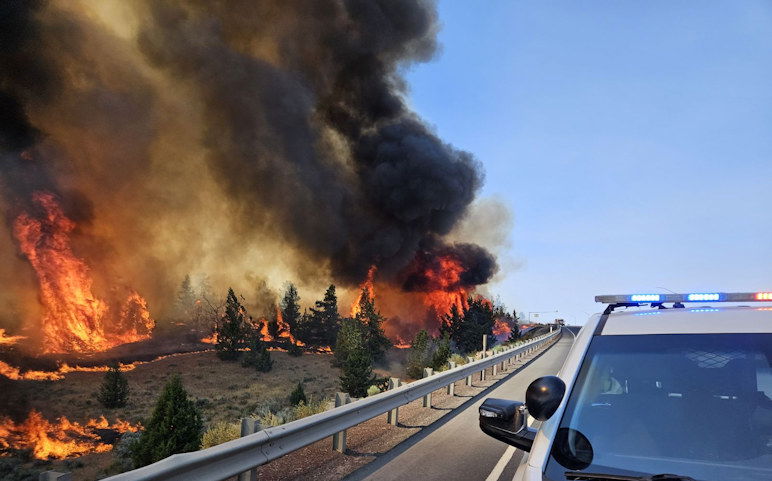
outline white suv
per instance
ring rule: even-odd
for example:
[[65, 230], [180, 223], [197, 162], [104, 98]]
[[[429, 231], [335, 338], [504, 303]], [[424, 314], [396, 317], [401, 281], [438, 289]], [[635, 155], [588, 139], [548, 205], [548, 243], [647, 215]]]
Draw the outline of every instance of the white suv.
[[[525, 403], [488, 398], [480, 408], [480, 425], [483, 432], [527, 452], [513, 481], [623, 480], [772, 481], [772, 307], [750, 306], [720, 307], [722, 302], [772, 301], [772, 293], [697, 293], [693, 294], [640, 294], [596, 297], [596, 301], [609, 304], [603, 314], [593, 316], [581, 330], [558, 376], [540, 377], [526, 389]], [[543, 423], [536, 429], [527, 425], [527, 414]], [[700, 302], [700, 307], [684, 307], [686, 302]]]

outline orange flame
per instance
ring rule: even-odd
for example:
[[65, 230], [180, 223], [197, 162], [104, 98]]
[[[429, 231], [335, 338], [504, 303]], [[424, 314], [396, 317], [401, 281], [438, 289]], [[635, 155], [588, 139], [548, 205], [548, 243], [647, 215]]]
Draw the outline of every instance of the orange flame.
[[14, 344], [21, 340], [27, 338], [24, 336], [7, 336], [4, 329], [0, 328], [0, 345], [7, 345]]
[[367, 276], [364, 282], [359, 286], [359, 292], [353, 302], [350, 309], [350, 317], [355, 318], [360, 311], [360, 305], [362, 298], [362, 296], [365, 292], [371, 298], [375, 298], [374, 283], [374, 278], [377, 268], [374, 264], [368, 270]]
[[[0, 360], [0, 375], [4, 376], [12, 380], [49, 381], [53, 381], [63, 379], [66, 374], [77, 372], [106, 372], [111, 368], [105, 365], [101, 366], [70, 366], [64, 362], [58, 369], [52, 371], [45, 371], [29, 370], [23, 371], [19, 368], [10, 365]], [[130, 371], [136, 369], [138, 366], [169, 358], [199, 354], [205, 352], [211, 352], [212, 350], [185, 352], [162, 355], [148, 361], [137, 361], [129, 363], [119, 363], [119, 367], [121, 371]]]
[[494, 323], [493, 329], [493, 333], [499, 341], [508, 339], [512, 331], [512, 327], [507, 322], [502, 319], [496, 319]]
[[33, 193], [33, 199], [43, 210], [45, 215], [38, 218], [32, 217], [25, 213], [20, 214], [14, 222], [14, 234], [19, 242], [21, 251], [28, 259], [37, 276], [40, 288], [40, 299], [45, 309], [43, 320], [43, 331], [45, 342], [44, 352], [89, 352], [105, 350], [124, 343], [137, 341], [147, 338], [154, 325], [145, 300], [134, 291], [129, 295], [117, 316], [111, 315], [107, 303], [93, 294], [89, 268], [83, 260], [75, 256], [71, 248], [70, 234], [77, 225], [65, 215], [53, 194], [46, 192]]
[[102, 442], [99, 435], [95, 431], [99, 429], [111, 429], [120, 433], [129, 432], [136, 432], [142, 427], [119, 419], [111, 425], [102, 415], [99, 419], [91, 419], [85, 425], [69, 421], [66, 417], [62, 417], [53, 422], [46, 420], [39, 411], [32, 410], [24, 422], [18, 424], [7, 418], [0, 419], [0, 449], [29, 449], [34, 457], [38, 459], [63, 459], [96, 452], [106, 452], [112, 450], [113, 446]]

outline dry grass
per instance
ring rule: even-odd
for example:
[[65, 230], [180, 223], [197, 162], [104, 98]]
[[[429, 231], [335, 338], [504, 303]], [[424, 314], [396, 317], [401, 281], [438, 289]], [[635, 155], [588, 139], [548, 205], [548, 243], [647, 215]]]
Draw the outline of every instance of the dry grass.
[[[96, 400], [95, 395], [103, 378], [103, 373], [69, 373], [63, 380], [50, 382], [18, 381], [10, 383], [14, 399], [19, 400], [15, 410], [25, 412], [35, 408], [50, 420], [64, 415], [70, 420], [82, 422], [103, 415], [111, 421], [118, 418], [140, 423], [148, 418], [165, 383], [172, 374], [179, 374], [190, 397], [199, 405], [206, 427], [222, 422], [229, 423], [238, 422], [239, 418], [252, 414], [265, 402], [284, 402], [298, 382], [302, 382], [306, 393], [311, 399], [322, 400], [332, 397], [339, 388], [339, 370], [330, 366], [331, 355], [305, 353], [299, 357], [293, 357], [284, 352], [272, 351], [274, 366], [270, 372], [262, 373], [250, 368], [243, 368], [239, 362], [230, 363], [219, 360], [213, 352], [203, 352], [182, 354], [141, 365], [126, 373], [131, 391], [127, 405], [117, 409], [105, 409]], [[110, 467], [116, 460], [115, 454], [110, 452], [85, 456], [75, 460], [51, 462], [47, 467], [37, 462], [36, 469], [58, 469], [72, 472], [76, 481], [102, 478], [105, 472], [116, 473]]]
[[64, 415], [73, 420], [81, 421], [103, 415], [110, 419], [118, 417], [135, 422], [149, 417], [162, 387], [171, 375], [179, 374], [190, 397], [200, 406], [206, 424], [221, 422], [231, 422], [254, 411], [261, 403], [271, 399], [286, 399], [296, 384], [301, 381], [307, 394], [319, 399], [331, 397], [338, 388], [339, 370], [330, 366], [330, 354], [305, 354], [299, 357], [292, 357], [283, 352], [273, 351], [274, 367], [268, 374], [242, 367], [238, 362], [231, 363], [220, 361], [213, 352], [183, 354], [142, 365], [126, 373], [131, 391], [126, 407], [115, 409], [105, 409], [94, 399], [104, 373], [70, 373], [63, 380], [52, 382], [17, 382], [14, 387], [28, 402], [28, 407], [40, 410], [48, 419]]

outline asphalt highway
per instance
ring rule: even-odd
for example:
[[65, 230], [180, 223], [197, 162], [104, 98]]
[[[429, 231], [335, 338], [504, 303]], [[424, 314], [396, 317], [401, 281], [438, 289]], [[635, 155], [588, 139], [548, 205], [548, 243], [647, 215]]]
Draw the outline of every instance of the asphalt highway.
[[541, 376], [556, 374], [562, 365], [574, 340], [572, 333], [565, 329], [563, 335], [556, 345], [502, 382], [472, 399], [465, 405], [426, 429], [429, 434], [415, 435], [390, 452], [349, 476], [347, 480], [385, 481], [396, 480], [459, 480], [482, 481], [511, 480], [522, 456], [522, 452], [489, 437], [481, 432], [478, 425], [478, 409], [485, 398], [490, 397], [524, 400], [525, 391], [530, 382]]

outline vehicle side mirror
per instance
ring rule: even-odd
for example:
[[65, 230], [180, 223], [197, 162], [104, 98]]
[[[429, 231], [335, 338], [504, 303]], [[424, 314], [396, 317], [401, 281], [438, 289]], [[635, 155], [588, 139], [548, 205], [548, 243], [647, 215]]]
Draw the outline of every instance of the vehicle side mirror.
[[493, 438], [516, 447], [525, 451], [530, 451], [536, 431], [527, 426], [527, 415], [525, 406], [522, 402], [491, 398], [487, 398], [479, 408], [479, 421], [481, 430]]
[[566, 388], [565, 384], [561, 379], [556, 376], [544, 376], [533, 381], [526, 390], [526, 400], [525, 404], [528, 409], [528, 413], [534, 418], [540, 421], [544, 421], [550, 418], [555, 412], [559, 406], [565, 394]]

